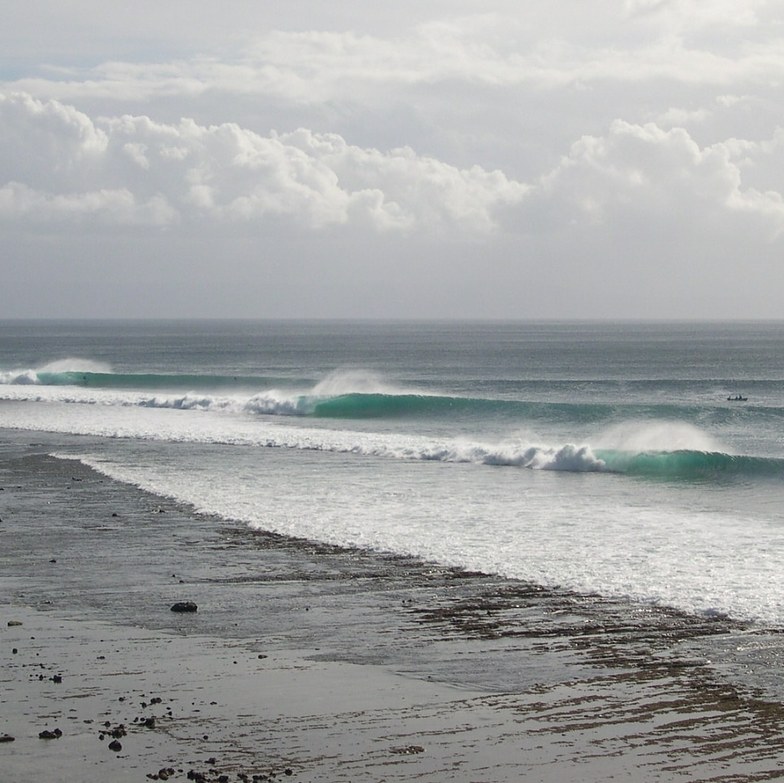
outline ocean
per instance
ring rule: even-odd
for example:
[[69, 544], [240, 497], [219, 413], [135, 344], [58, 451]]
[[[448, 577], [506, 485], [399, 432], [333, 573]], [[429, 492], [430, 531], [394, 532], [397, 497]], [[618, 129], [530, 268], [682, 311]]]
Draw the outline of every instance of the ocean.
[[4, 321], [0, 323], [0, 435], [57, 433], [55, 456], [78, 459], [109, 477], [252, 528], [339, 545], [415, 556], [433, 562], [574, 591], [679, 609], [692, 614], [729, 617], [775, 630], [784, 623], [784, 322], [719, 323], [154, 321]]

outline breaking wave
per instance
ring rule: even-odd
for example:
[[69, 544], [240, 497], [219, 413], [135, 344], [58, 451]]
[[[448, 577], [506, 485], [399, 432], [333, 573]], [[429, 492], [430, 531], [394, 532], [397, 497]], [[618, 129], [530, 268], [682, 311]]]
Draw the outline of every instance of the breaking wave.
[[[643, 477], [691, 480], [714, 477], [738, 476], [762, 478], [784, 478], [784, 459], [731, 454], [698, 427], [687, 423], [691, 409], [667, 404], [621, 405], [611, 403], [532, 401], [509, 399], [490, 399], [397, 388], [368, 371], [336, 371], [320, 381], [289, 381], [293, 389], [271, 386], [275, 379], [252, 376], [207, 376], [114, 373], [108, 365], [84, 359], [66, 359], [33, 369], [0, 372], [0, 400], [98, 405], [107, 410], [146, 409], [184, 411], [238, 414], [240, 418], [215, 415], [198, 422], [176, 418], [140, 420], [128, 417], [96, 425], [90, 415], [23, 421], [9, 421], [5, 426], [120, 437], [223, 443], [327, 451], [412, 460], [463, 463], [571, 472], [601, 472]], [[437, 442], [427, 436], [346, 431], [271, 423], [274, 417], [300, 417], [326, 420], [409, 419], [418, 432], [417, 419], [467, 419], [472, 430], [487, 419], [511, 424], [515, 431], [528, 422], [556, 424], [561, 432], [575, 432], [575, 442], [567, 442], [568, 436], [555, 445], [516, 441], [491, 444], [453, 439]], [[728, 406], [717, 405], [718, 415], [725, 415]], [[576, 436], [589, 430], [595, 433], [590, 437]], [[254, 426], [248, 426], [248, 416], [255, 418]], [[730, 409], [742, 413], [752, 408]]]
[[61, 401], [208, 411], [225, 410], [267, 416], [287, 416], [342, 420], [397, 419], [482, 420], [491, 417], [507, 422], [534, 421], [586, 424], [602, 424], [612, 420], [636, 418], [642, 420], [709, 417], [714, 423], [723, 423], [751, 413], [775, 420], [784, 419], [784, 407], [728, 406], [723, 397], [717, 397], [714, 405], [692, 405], [672, 402], [619, 403], [616, 394], [606, 393], [606, 399], [573, 401], [582, 397], [580, 389], [568, 392], [569, 381], [555, 382], [566, 401], [541, 398], [547, 393], [543, 381], [532, 383], [536, 390], [528, 400], [525, 393], [517, 397], [484, 397], [446, 393], [436, 388], [403, 388], [389, 383], [375, 373], [364, 370], [336, 370], [320, 380], [304, 378], [281, 378], [253, 375], [206, 375], [114, 372], [109, 365], [90, 360], [73, 358], [50, 363], [35, 369], [0, 370], [0, 398], [24, 399], [23, 392], [12, 392], [9, 387], [50, 388], [51, 393], [40, 392], [40, 399], [52, 399], [53, 392]]
[[686, 450], [635, 453], [603, 450], [599, 449], [596, 453], [608, 471], [638, 476], [660, 477], [674, 479], [714, 478], [724, 475], [731, 475], [762, 478], [784, 478], [784, 459], [768, 458], [729, 454], [721, 452], [709, 452]]

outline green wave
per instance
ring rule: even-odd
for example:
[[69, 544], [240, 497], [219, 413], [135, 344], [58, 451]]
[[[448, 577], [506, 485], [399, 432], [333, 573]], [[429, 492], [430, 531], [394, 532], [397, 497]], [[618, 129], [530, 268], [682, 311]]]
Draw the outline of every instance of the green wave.
[[709, 452], [686, 450], [635, 453], [611, 450], [595, 449], [596, 456], [604, 462], [606, 470], [631, 475], [654, 477], [694, 479], [699, 478], [713, 478], [720, 475], [743, 476], [754, 478], [784, 478], [784, 459], [735, 455], [719, 452]]
[[485, 411], [490, 412], [501, 410], [509, 404], [499, 401], [466, 398], [410, 394], [350, 393], [316, 401], [312, 408], [311, 415], [327, 418], [377, 418], [434, 415], [442, 415], [451, 413]]
[[577, 418], [582, 421], [602, 420], [607, 414], [608, 409], [605, 405], [538, 402], [488, 399], [452, 396], [413, 394], [351, 393], [313, 401], [308, 409], [309, 415], [326, 418], [388, 418], [434, 416], [440, 417], [460, 415], [466, 416], [484, 416], [489, 415], [515, 417]]

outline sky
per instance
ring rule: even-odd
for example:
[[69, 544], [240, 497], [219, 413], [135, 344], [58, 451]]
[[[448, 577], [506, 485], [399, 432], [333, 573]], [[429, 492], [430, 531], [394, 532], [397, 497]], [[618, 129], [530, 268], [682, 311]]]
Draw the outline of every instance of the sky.
[[154, 0], [124, 4], [93, 0], [5, 0], [0, 40], [0, 318], [378, 318], [733, 319], [784, 318], [784, 0], [401, 0], [383, 5], [356, 0]]

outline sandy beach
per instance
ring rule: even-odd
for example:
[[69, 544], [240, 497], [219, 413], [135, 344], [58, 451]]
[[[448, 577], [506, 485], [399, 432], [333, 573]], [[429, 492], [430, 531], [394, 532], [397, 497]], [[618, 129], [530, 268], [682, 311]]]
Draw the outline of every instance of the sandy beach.
[[[78, 462], [47, 457], [53, 443], [27, 444], [19, 437], [0, 448], [0, 739], [0, 779], [3, 783], [174, 780], [410, 781], [756, 781], [784, 779], [784, 717], [775, 662], [781, 658], [781, 638], [721, 617], [694, 617], [666, 609], [575, 594], [382, 554], [343, 549], [248, 530], [106, 479]], [[195, 614], [170, 611], [178, 600], [197, 603]]]

